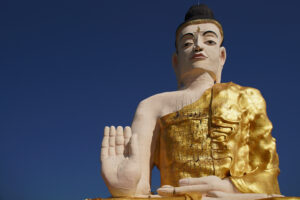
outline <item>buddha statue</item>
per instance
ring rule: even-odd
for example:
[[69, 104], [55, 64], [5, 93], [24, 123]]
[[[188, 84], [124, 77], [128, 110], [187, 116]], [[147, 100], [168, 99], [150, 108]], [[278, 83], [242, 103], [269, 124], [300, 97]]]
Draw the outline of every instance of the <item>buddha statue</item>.
[[[113, 197], [133, 198], [142, 197], [159, 197], [170, 198], [187, 194], [197, 194], [199, 198], [208, 199], [257, 199], [280, 196], [280, 191], [277, 179], [279, 172], [279, 164], [275, 141], [271, 134], [272, 126], [266, 112], [266, 103], [259, 90], [249, 87], [244, 87], [234, 83], [221, 83], [221, 77], [223, 66], [226, 60], [226, 50], [223, 44], [224, 36], [221, 24], [215, 19], [212, 11], [205, 4], [199, 4], [191, 7], [186, 14], [184, 22], [177, 27], [176, 34], [176, 51], [171, 59], [178, 82], [178, 90], [154, 95], [140, 102], [137, 108], [131, 127], [105, 127], [101, 151], [102, 175]], [[151, 172], [154, 164], [160, 169], [162, 187], [157, 190], [158, 195], [151, 194], [150, 184]]]

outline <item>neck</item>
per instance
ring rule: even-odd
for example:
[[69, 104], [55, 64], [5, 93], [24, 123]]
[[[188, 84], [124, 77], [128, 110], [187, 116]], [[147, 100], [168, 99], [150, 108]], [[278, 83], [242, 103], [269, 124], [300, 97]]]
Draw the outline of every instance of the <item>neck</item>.
[[205, 90], [212, 87], [214, 84], [214, 80], [208, 72], [205, 72], [200, 74], [196, 73], [193, 73], [187, 74], [183, 77], [182, 78], [180, 82], [181, 84], [179, 90]]

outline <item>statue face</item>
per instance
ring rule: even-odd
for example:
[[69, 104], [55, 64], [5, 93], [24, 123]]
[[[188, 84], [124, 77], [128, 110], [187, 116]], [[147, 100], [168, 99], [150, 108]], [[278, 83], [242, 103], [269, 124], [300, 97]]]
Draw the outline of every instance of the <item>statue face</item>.
[[221, 74], [222, 68], [225, 62], [226, 56], [226, 52], [224, 47], [220, 47], [222, 41], [222, 37], [218, 28], [215, 24], [211, 23], [204, 23], [202, 24], [195, 24], [187, 26], [183, 29], [177, 37], [177, 54], [173, 58], [173, 65], [178, 78], [181, 79], [187, 75], [191, 73], [200, 73], [207, 72], [216, 80]]

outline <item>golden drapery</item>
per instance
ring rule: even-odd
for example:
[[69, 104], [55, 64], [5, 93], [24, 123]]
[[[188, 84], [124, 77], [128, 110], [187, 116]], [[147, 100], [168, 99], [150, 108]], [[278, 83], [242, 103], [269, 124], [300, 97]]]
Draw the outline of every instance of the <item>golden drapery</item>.
[[279, 171], [278, 167], [279, 163], [276, 148], [275, 140], [271, 135], [272, 125], [266, 114], [266, 104], [260, 92], [254, 88], [244, 87], [238, 85], [231, 82], [216, 84], [211, 88], [206, 90], [200, 99], [193, 103], [184, 107], [180, 110], [162, 117], [159, 121], [160, 125], [160, 134], [154, 158], [154, 162], [160, 170], [161, 176], [161, 185], [167, 185], [178, 186], [178, 182], [181, 178], [194, 177], [200, 177], [214, 175], [222, 178], [229, 177], [239, 191], [245, 193], [255, 193], [280, 194], [277, 178]]

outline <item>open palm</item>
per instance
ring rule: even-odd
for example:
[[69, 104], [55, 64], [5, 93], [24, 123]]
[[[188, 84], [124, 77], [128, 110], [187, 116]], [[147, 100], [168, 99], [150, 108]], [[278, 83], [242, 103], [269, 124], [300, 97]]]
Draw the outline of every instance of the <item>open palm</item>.
[[124, 129], [119, 125], [116, 130], [113, 125], [112, 127], [105, 127], [104, 131], [104, 135], [102, 143], [101, 153], [102, 175], [110, 191], [113, 196], [123, 196], [134, 195], [138, 182], [141, 176], [141, 174], [138, 151], [138, 146], [137, 135], [132, 133], [130, 127], [125, 127]]

